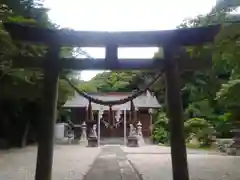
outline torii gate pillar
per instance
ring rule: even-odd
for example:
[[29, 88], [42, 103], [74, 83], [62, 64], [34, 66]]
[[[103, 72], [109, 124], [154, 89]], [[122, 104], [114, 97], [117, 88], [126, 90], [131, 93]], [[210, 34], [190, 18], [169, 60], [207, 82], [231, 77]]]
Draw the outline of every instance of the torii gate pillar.
[[170, 127], [170, 132], [171, 154], [172, 159], [173, 179], [176, 180], [189, 180], [187, 160], [185, 140], [184, 137], [184, 126], [183, 117], [182, 102], [180, 93], [178, 65], [176, 60], [174, 57], [174, 49], [176, 50], [178, 48], [171, 44], [164, 47], [164, 55], [166, 59], [165, 62], [165, 67], [167, 86], [167, 98], [168, 112]]
[[42, 106], [43, 116], [40, 120], [39, 124], [38, 137], [38, 145], [37, 162], [36, 169], [35, 180], [51, 180], [52, 172], [53, 153], [54, 139], [54, 127], [56, 119], [57, 110], [58, 88], [58, 83], [59, 73], [58, 62], [60, 52], [60, 48], [61, 47], [54, 43], [51, 45], [49, 45], [49, 52], [47, 53], [47, 57], [45, 62], [44, 73], [44, 86], [43, 99]]

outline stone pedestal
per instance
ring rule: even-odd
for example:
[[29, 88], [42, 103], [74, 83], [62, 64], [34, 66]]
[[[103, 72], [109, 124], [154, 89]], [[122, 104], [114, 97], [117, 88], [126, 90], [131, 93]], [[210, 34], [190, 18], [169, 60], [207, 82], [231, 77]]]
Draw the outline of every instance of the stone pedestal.
[[127, 146], [130, 147], [139, 147], [137, 134], [136, 129], [132, 124], [130, 124], [130, 128], [129, 135], [127, 139]]
[[69, 129], [66, 135], [67, 135], [68, 140], [68, 144], [72, 144], [74, 140], [74, 131], [70, 129]]
[[97, 125], [95, 124], [94, 124], [88, 138], [88, 147], [98, 147], [98, 141], [96, 129], [97, 129]]
[[98, 147], [98, 142], [97, 137], [89, 137], [88, 140], [88, 147]]
[[211, 138], [211, 148], [213, 149], [217, 149], [217, 144], [216, 139], [217, 139], [215, 135], [214, 134]]
[[73, 130], [74, 136], [75, 137], [71, 140], [71, 144], [80, 144], [80, 140], [81, 130], [81, 125], [79, 124], [74, 124]]
[[81, 125], [79, 124], [75, 125], [74, 125], [73, 131], [74, 131], [75, 138], [73, 139], [80, 140], [81, 136]]
[[127, 146], [130, 147], [139, 147], [138, 140], [139, 139], [135, 136], [130, 136], [126, 139], [129, 140], [127, 142]]
[[137, 125], [137, 132], [138, 142], [139, 146], [141, 146], [145, 144], [145, 142], [143, 138], [142, 129], [142, 125], [140, 121], [139, 121]]
[[88, 144], [87, 141], [88, 143], [87, 136], [87, 132], [86, 134], [87, 128], [87, 126], [85, 122], [83, 122], [81, 126], [82, 132], [81, 131], [80, 144], [83, 145], [87, 145]]
[[229, 147], [234, 150], [234, 155], [239, 156], [240, 156], [240, 129], [235, 129], [234, 131], [233, 129], [234, 136], [233, 140], [234, 140], [233, 144]]
[[236, 156], [240, 156], [240, 147], [236, 148], [235, 151], [236, 153], [235, 154]]

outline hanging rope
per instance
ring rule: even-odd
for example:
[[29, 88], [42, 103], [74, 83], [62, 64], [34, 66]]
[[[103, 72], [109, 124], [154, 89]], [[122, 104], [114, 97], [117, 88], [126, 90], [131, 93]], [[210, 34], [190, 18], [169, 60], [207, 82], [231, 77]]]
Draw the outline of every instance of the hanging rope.
[[[77, 93], [81, 96], [82, 96], [92, 102], [96, 104], [105, 105], [110, 106], [123, 104], [133, 100], [134, 99], [141, 95], [145, 92], [163, 75], [164, 71], [162, 70], [161, 70], [146, 87], [141, 90], [138, 91], [129, 96], [119, 100], [108, 101], [104, 101], [93, 97], [89, 95], [85, 92], [80, 90], [65, 76], [63, 76], [63, 78]], [[88, 58], [96, 60], [96, 59], [92, 57], [86, 52], [81, 49], [79, 49], [79, 54], [85, 55]]]
[[93, 97], [89, 95], [85, 92], [80, 90], [65, 76], [63, 78], [80, 96], [82, 96], [92, 102], [96, 104], [112, 106], [114, 105], [118, 105], [123, 104], [132, 100], [143, 94], [147, 90], [162, 76], [163, 72], [162, 70], [153, 80], [153, 81], [146, 86], [146, 87], [141, 90], [140, 90], [125, 98], [118, 100], [108, 101], [104, 101]]

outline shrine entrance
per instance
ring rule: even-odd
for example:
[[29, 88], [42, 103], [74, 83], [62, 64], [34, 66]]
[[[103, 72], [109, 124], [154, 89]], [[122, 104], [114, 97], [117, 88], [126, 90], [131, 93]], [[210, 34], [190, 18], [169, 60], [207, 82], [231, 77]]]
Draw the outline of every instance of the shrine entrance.
[[[126, 105], [120, 105], [118, 106], [109, 107], [107, 106], [97, 106], [99, 110], [97, 110], [97, 116], [98, 117], [94, 116], [95, 118], [94, 119], [97, 125], [98, 143], [99, 145], [114, 144], [126, 145], [127, 143], [128, 127], [131, 122], [130, 110], [130, 106], [128, 109]], [[92, 108], [96, 109], [96, 106], [92, 105]]]
[[101, 145], [113, 144], [126, 145], [127, 131], [127, 121], [125, 113], [127, 113], [127, 111], [125, 110], [116, 110], [118, 111], [113, 111], [113, 116], [111, 117], [109, 113], [109, 111], [104, 111], [102, 117], [100, 117], [100, 124], [99, 143]]
[[[123, 104], [115, 105], [110, 106], [97, 104], [92, 102], [88, 101], [89, 100], [76, 92], [74, 97], [70, 97], [64, 105], [63, 107], [69, 109], [70, 114], [69, 118], [72, 123], [74, 127], [80, 127], [75, 129], [76, 139], [80, 139], [81, 133], [81, 125], [84, 121], [87, 125], [87, 134], [88, 136], [93, 125], [96, 125], [97, 129], [96, 133], [99, 137], [100, 140], [107, 139], [111, 139], [111, 142], [114, 142], [114, 138], [118, 143], [121, 138], [121, 144], [126, 143], [126, 138], [129, 134], [129, 129], [131, 123], [135, 128], [138, 123], [142, 124], [142, 131], [143, 137], [149, 141], [151, 139], [153, 122], [152, 121], [152, 113], [156, 110], [162, 108], [158, 101], [155, 95], [151, 91], [147, 90], [137, 97], [131, 101], [127, 102]], [[97, 97], [103, 100], [108, 99], [118, 100], [131, 96], [134, 92], [110, 92], [106, 93], [92, 93], [91, 96], [93, 97]]]
[[100, 136], [105, 138], [118, 137], [124, 137], [124, 131], [123, 133], [124, 127], [124, 118], [122, 112], [123, 111], [113, 111], [113, 115], [112, 118], [109, 114], [109, 111], [105, 111], [103, 114], [101, 119], [100, 120]]

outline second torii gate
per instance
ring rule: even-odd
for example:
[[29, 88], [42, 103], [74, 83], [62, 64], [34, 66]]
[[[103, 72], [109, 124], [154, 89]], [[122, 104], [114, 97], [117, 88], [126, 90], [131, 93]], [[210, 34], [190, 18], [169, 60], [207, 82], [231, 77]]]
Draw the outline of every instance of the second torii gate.
[[[4, 26], [14, 40], [48, 46], [49, 51], [45, 57], [19, 57], [13, 58], [13, 68], [44, 68], [44, 76], [43, 113], [42, 120], [39, 133], [37, 162], [35, 180], [51, 180], [52, 168], [53, 148], [54, 126], [56, 118], [56, 114], [58, 91], [57, 93], [59, 73], [60, 70], [72, 70], [101, 69], [122, 70], [147, 69], [165, 71], [167, 83], [167, 93], [168, 111], [170, 122], [171, 138], [170, 136], [173, 173], [173, 180], [189, 180], [184, 134], [183, 131], [183, 120], [182, 105], [179, 86], [178, 75], [179, 77], [178, 65], [187, 69], [195, 66], [199, 67], [199, 63], [195, 64], [196, 61], [188, 59], [178, 64], [175, 57], [180, 46], [192, 46], [212, 42], [220, 29], [220, 25], [204, 27], [185, 29], [162, 31], [138, 32], [116, 32], [112, 33], [108, 32], [81, 32], [45, 29], [18, 24], [8, 23], [4, 23]], [[61, 46], [84, 47], [106, 47], [106, 58], [94, 60], [86, 59], [60, 58], [60, 50]], [[156, 59], [118, 59], [117, 51], [119, 47], [154, 47], [162, 46], [164, 53], [164, 58]]]

